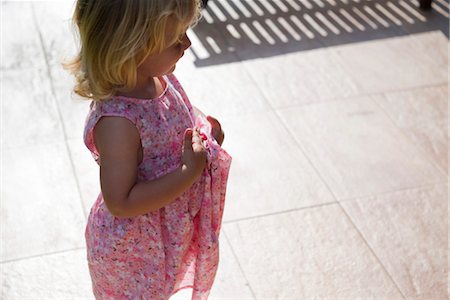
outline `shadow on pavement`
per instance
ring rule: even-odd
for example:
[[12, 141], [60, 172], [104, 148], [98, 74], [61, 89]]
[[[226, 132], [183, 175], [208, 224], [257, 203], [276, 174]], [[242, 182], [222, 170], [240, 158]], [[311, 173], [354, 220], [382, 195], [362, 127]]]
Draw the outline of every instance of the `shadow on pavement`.
[[228, 0], [210, 0], [207, 7], [203, 12], [203, 18], [193, 30], [192, 39], [197, 39], [196, 47], [190, 48], [195, 58], [195, 66], [200, 67], [271, 56], [344, 44], [406, 35], [415, 33], [440, 30], [449, 38], [449, 4], [444, 0], [433, 0], [431, 11], [419, 9], [419, 0], [401, 0], [397, 1], [379, 0]]

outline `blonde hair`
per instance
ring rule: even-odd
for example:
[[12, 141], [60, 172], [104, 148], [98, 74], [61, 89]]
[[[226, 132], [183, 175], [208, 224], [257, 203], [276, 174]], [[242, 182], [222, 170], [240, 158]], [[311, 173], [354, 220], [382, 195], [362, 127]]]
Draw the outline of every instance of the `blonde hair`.
[[[109, 98], [117, 92], [133, 88], [136, 83], [136, 70], [140, 63], [150, 55], [160, 53], [166, 46], [175, 42], [186, 28], [186, 26], [193, 25], [200, 17], [200, 0], [78, 0], [73, 15], [73, 22], [78, 31], [81, 47], [79, 53], [73, 60], [63, 63], [64, 68], [70, 71], [76, 78], [74, 92], [80, 96], [94, 100], [104, 100]], [[173, 41], [167, 41], [165, 35], [168, 16], [175, 16], [178, 20]]]

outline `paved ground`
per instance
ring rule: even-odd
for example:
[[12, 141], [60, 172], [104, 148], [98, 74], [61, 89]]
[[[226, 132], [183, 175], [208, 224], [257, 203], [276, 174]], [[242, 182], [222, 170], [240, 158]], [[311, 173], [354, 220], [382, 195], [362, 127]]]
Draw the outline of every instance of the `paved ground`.
[[[448, 181], [448, 3], [435, 0], [432, 11], [422, 13], [414, 0], [386, 1], [249, 1], [215, 0], [205, 15], [205, 21], [192, 32], [193, 48], [175, 70], [195, 105], [222, 121], [226, 134], [225, 147], [233, 157], [221, 242], [221, 263], [210, 299], [447, 299]], [[60, 58], [74, 53], [73, 40], [68, 25], [71, 1], [39, 2], [2, 2], [2, 63], [2, 128], [1, 261], [2, 299], [93, 299], [85, 257], [84, 228], [88, 212], [99, 190], [97, 167], [82, 142], [82, 130], [88, 102], [70, 96], [72, 80], [59, 66]], [[190, 299], [190, 290], [184, 290], [171, 299]]]

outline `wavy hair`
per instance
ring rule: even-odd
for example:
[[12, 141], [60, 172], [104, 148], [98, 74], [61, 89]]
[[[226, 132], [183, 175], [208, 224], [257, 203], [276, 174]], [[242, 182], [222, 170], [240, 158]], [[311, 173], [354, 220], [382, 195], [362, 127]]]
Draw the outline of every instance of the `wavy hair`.
[[[166, 46], [175, 42], [187, 25], [192, 26], [200, 19], [200, 0], [77, 0], [72, 20], [77, 33], [80, 44], [80, 50], [77, 56], [70, 61], [63, 62], [63, 67], [68, 70], [75, 76], [76, 82], [73, 91], [80, 96], [94, 100], [104, 100], [109, 98], [117, 92], [133, 88], [136, 84], [137, 75], [135, 69], [150, 55], [160, 53]], [[178, 20], [173, 42], [165, 40], [165, 36], [167, 20], [170, 15], [175, 15]]]

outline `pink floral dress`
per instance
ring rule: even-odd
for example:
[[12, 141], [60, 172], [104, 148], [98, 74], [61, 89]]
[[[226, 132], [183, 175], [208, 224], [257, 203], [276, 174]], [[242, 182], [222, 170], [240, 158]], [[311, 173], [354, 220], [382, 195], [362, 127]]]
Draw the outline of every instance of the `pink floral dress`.
[[143, 151], [143, 161], [138, 167], [138, 181], [153, 180], [178, 168], [181, 164], [181, 154], [185, 129], [197, 125], [208, 139], [204, 141], [208, 154], [208, 163], [199, 180], [179, 197], [161, 209], [131, 218], [116, 218], [109, 212], [100, 193], [90, 212], [85, 232], [88, 266], [96, 299], [126, 299], [165, 300], [182, 288], [193, 288], [192, 300], [202, 300], [207, 299], [217, 271], [219, 260], [219, 236], [224, 206], [226, 188], [231, 158], [217, 143], [212, 136], [209, 122], [203, 118], [194, 116], [192, 107], [184, 91], [174, 75], [169, 75], [159, 78], [165, 87], [164, 93], [160, 97], [153, 99], [139, 99], [117, 96], [109, 100], [100, 102], [92, 102], [85, 124], [84, 142], [99, 165], [100, 158], [93, 139], [93, 128], [102, 116], [119, 116], [129, 119], [136, 127], [140, 134]]

